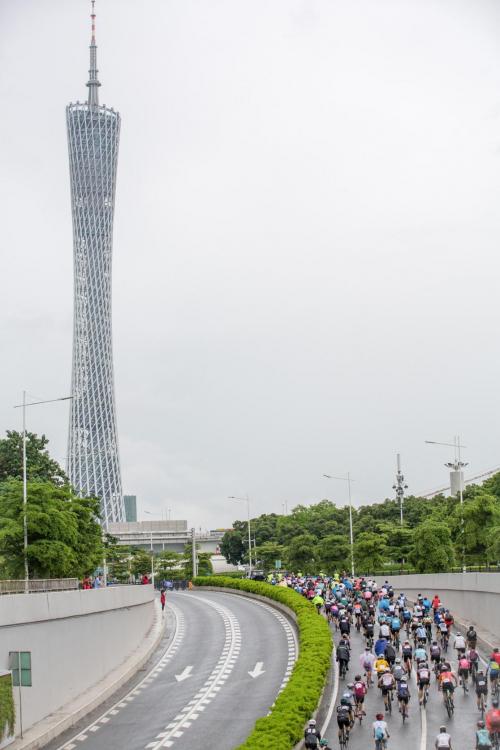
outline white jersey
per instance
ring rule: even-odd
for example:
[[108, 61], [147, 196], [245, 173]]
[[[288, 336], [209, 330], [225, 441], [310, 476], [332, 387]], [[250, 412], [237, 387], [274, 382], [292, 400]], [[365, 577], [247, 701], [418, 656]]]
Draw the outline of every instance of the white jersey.
[[443, 750], [449, 750], [451, 741], [451, 737], [448, 733], [444, 732], [438, 734], [436, 738], [436, 748]]
[[374, 734], [374, 736], [377, 729], [378, 728], [382, 729], [384, 733], [384, 738], [387, 738], [388, 736], [387, 722], [382, 720], [382, 721], [376, 720], [372, 725]]
[[465, 639], [463, 635], [459, 634], [455, 637], [454, 648], [457, 649], [465, 649], [466, 647]]

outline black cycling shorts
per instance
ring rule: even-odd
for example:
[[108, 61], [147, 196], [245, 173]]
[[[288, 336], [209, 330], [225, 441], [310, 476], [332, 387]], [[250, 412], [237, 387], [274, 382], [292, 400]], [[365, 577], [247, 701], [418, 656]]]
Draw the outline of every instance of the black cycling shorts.
[[421, 688], [425, 686], [430, 684], [430, 683], [429, 679], [425, 678], [427, 679], [419, 680], [419, 688]]
[[347, 715], [346, 717], [337, 717], [337, 721], [339, 729], [350, 726], [350, 719]]
[[451, 682], [449, 683], [444, 683], [442, 684], [442, 688], [443, 692], [454, 692], [455, 687]]

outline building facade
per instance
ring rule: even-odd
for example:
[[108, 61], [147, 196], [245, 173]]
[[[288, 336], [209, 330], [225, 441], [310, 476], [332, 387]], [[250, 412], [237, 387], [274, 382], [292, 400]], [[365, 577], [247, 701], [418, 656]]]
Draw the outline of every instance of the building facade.
[[124, 500], [125, 518], [126, 522], [137, 522], [137, 497], [134, 495], [124, 495]]
[[95, 35], [95, 13], [92, 7], [92, 28], [87, 102], [71, 104], [66, 108], [72, 207], [74, 257], [74, 314], [71, 404], [68, 449], [68, 475], [73, 486], [81, 495], [94, 495], [100, 499], [103, 526], [125, 520], [117, 431], [113, 372], [111, 287], [112, 271], [112, 242], [117, 163], [120, 128], [120, 114], [112, 109], [99, 104], [98, 89], [97, 51]]

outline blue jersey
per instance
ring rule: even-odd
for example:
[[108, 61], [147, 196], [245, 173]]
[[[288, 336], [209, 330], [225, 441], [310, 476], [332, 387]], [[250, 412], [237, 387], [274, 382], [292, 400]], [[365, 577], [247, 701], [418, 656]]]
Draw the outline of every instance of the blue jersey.
[[397, 631], [400, 629], [401, 625], [400, 621], [398, 617], [394, 617], [391, 621], [391, 628], [393, 631]]

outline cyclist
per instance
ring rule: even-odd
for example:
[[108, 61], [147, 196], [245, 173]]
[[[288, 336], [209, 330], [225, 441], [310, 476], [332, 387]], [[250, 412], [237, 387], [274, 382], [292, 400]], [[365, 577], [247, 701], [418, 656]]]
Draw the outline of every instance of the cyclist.
[[471, 665], [465, 653], [463, 653], [459, 656], [458, 667], [458, 675], [460, 679], [460, 684], [464, 686], [466, 692], [468, 692], [468, 686], [467, 686]]
[[432, 600], [431, 604], [432, 608], [435, 614], [441, 605], [441, 602], [439, 597], [436, 593]]
[[497, 691], [498, 679], [500, 671], [500, 664], [495, 660], [491, 658], [488, 668], [489, 679], [490, 679], [491, 690], [493, 694]]
[[382, 655], [385, 651], [386, 646], [388, 641], [384, 638], [379, 638], [375, 643], [374, 650], [376, 655], [378, 656]]
[[338, 735], [340, 739], [344, 733], [348, 740], [351, 723], [351, 711], [349, 705], [343, 704], [341, 700], [340, 705], [336, 708], [337, 713]]
[[440, 634], [443, 646], [446, 640], [446, 645], [448, 642], [448, 628], [444, 619], [442, 618], [438, 621], [437, 627]]
[[443, 700], [446, 701], [447, 695], [448, 693], [453, 701], [453, 694], [454, 690], [458, 683], [456, 676], [451, 670], [447, 669], [441, 672], [438, 678], [439, 682], [439, 688], [443, 693]]
[[346, 646], [350, 652], [351, 645], [349, 639], [347, 635], [342, 635], [339, 641], [339, 646]]
[[390, 638], [391, 634], [391, 630], [390, 626], [387, 621], [383, 620], [385, 621], [380, 624], [379, 634], [379, 638], [383, 638], [387, 640]]
[[364, 698], [367, 692], [367, 688], [366, 684], [362, 680], [361, 675], [355, 675], [355, 681], [353, 687], [354, 698], [356, 710], [357, 715], [359, 711], [363, 715], [367, 715], [363, 709]]
[[414, 640], [416, 646], [417, 644], [425, 646], [427, 639], [427, 631], [423, 624], [419, 624], [415, 631], [414, 636]]
[[454, 647], [457, 652], [457, 658], [460, 658], [461, 654], [464, 654], [466, 649], [466, 642], [464, 636], [459, 633], [455, 636]]
[[441, 659], [441, 648], [437, 642], [438, 641], [433, 641], [430, 647], [430, 656], [432, 664], [439, 663]]
[[382, 673], [389, 669], [389, 665], [385, 658], [382, 656], [375, 661], [374, 666], [375, 671], [377, 675], [377, 677]]
[[390, 736], [388, 732], [387, 722], [384, 719], [384, 714], [380, 713], [376, 715], [376, 721], [372, 725], [373, 731], [373, 735], [376, 741], [377, 748], [381, 748], [383, 743], [385, 743]]
[[405, 666], [409, 674], [411, 673], [412, 663], [412, 655], [413, 651], [410, 643], [407, 639], [402, 646], [402, 654], [404, 661]]
[[492, 738], [495, 736], [500, 737], [500, 716], [499, 701], [495, 697], [492, 701], [492, 707], [487, 713], [485, 717], [486, 726]]
[[368, 615], [366, 620], [364, 623], [364, 634], [367, 641], [373, 642], [374, 634], [374, 623], [371, 615]]
[[414, 658], [417, 665], [417, 667], [420, 662], [428, 660], [427, 659], [427, 653], [425, 648], [419, 641], [419, 644], [415, 650], [414, 654]]
[[471, 666], [471, 677], [474, 682], [478, 670], [479, 662], [479, 656], [478, 652], [471, 647], [467, 653], [467, 657]]
[[374, 667], [375, 661], [375, 657], [371, 651], [367, 647], [364, 653], [360, 657], [360, 663], [363, 669], [366, 674], [368, 685], [372, 680], [372, 674]]
[[344, 614], [340, 614], [339, 619], [338, 625], [341, 635], [350, 635], [350, 622], [348, 616], [346, 612], [342, 613]]
[[[485, 706], [488, 692], [487, 678], [482, 669], [480, 669], [476, 676], [476, 688], [477, 706], [479, 711], [481, 708], [481, 701]], [[480, 697], [483, 696], [483, 698]]]
[[380, 674], [378, 681], [378, 686], [381, 690], [382, 695], [384, 700], [384, 704], [387, 710], [389, 710], [389, 704], [392, 698], [392, 692], [395, 687], [395, 679], [393, 675], [390, 670], [386, 670]]
[[419, 690], [419, 703], [422, 704], [423, 703], [424, 689], [430, 685], [430, 671], [427, 663], [423, 662], [418, 665], [417, 672], [417, 682]]
[[391, 668], [394, 664], [396, 657], [396, 652], [394, 647], [392, 643], [388, 640], [384, 651], [384, 655], [386, 660], [389, 664]]
[[477, 642], [477, 634], [473, 626], [471, 625], [468, 629], [466, 635], [467, 645], [468, 643], [469, 648], [475, 649]]
[[316, 594], [312, 600], [312, 602], [315, 606], [317, 610], [317, 613], [320, 614], [320, 612], [325, 603], [323, 598], [320, 594]]
[[397, 658], [394, 665], [393, 670], [393, 674], [396, 681], [398, 683], [403, 679], [407, 679], [407, 673], [404, 667], [401, 663], [401, 659]]
[[477, 722], [476, 741], [475, 750], [489, 750], [492, 748], [492, 744], [488, 730], [485, 727], [485, 722], [481, 720]]
[[454, 622], [454, 620], [453, 616], [450, 612], [449, 610], [445, 610], [444, 616], [444, 620], [448, 630], [448, 633], [450, 633], [451, 628]]
[[411, 696], [410, 695], [408, 683], [405, 677], [398, 683], [397, 688], [397, 695], [399, 707], [399, 712], [401, 713], [405, 712], [408, 716], [408, 704]]
[[436, 738], [435, 745], [436, 750], [452, 750], [451, 737], [446, 730], [446, 726], [442, 725], [440, 729], [439, 733]]
[[319, 729], [317, 729], [315, 720], [311, 719], [309, 722], [304, 734], [305, 746], [307, 749], [312, 748], [316, 749], [318, 747], [318, 743], [321, 739], [321, 735]]
[[349, 667], [350, 653], [349, 649], [345, 643], [341, 644], [339, 643], [336, 650], [336, 661], [338, 662], [339, 670], [340, 674], [345, 674]]
[[494, 648], [492, 653], [490, 656], [490, 660], [495, 660], [499, 665], [500, 663], [500, 652], [498, 648]]

